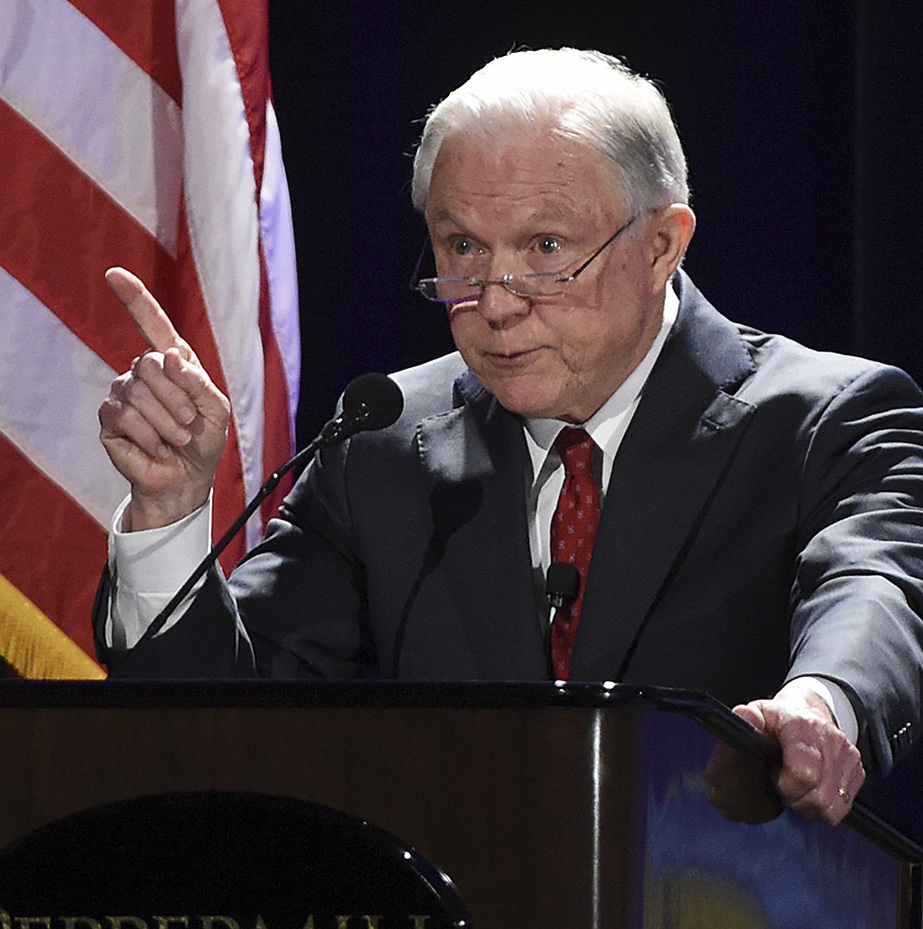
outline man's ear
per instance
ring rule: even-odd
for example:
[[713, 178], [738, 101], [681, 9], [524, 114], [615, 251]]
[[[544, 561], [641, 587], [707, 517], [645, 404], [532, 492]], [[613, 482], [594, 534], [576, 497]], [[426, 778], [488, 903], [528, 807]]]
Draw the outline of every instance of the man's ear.
[[656, 211], [650, 219], [651, 267], [655, 292], [663, 290], [680, 263], [693, 235], [695, 227], [695, 216], [688, 204], [676, 203]]

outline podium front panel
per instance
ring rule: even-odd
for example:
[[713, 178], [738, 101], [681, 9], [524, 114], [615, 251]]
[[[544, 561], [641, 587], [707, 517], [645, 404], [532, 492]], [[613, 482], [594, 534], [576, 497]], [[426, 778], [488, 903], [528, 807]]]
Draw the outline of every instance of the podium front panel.
[[[0, 688], [0, 731], [5, 759], [0, 768], [0, 849], [41, 827], [84, 810], [132, 798], [195, 791], [253, 792], [321, 804], [386, 830], [439, 867], [454, 883], [477, 929], [542, 926], [690, 929], [707, 925], [761, 929], [899, 929], [906, 924], [905, 863], [849, 828], [812, 825], [789, 813], [759, 827], [727, 822], [710, 806], [703, 768], [717, 740], [689, 715], [646, 702], [578, 688], [496, 687], [431, 687], [256, 685], [121, 685], [97, 683]], [[0, 886], [0, 909], [14, 929], [36, 929], [16, 919], [40, 916], [52, 919], [46, 929], [87, 929], [53, 921], [67, 915], [6, 911]], [[242, 929], [306, 929], [302, 926], [238, 926]]]

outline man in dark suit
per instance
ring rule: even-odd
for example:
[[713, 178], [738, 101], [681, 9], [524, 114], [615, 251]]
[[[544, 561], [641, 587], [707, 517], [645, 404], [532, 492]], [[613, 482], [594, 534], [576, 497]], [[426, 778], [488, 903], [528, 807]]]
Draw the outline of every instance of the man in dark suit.
[[[694, 229], [681, 147], [664, 101], [654, 86], [603, 55], [563, 51], [514, 53], [485, 67], [429, 115], [415, 162], [413, 199], [426, 216], [438, 276], [419, 282], [423, 294], [446, 305], [458, 353], [396, 375], [406, 400], [399, 421], [325, 452], [308, 468], [260, 545], [226, 582], [214, 571], [157, 637], [142, 636], [146, 625], [191, 569], [192, 553], [208, 547], [210, 490], [228, 422], [228, 405], [150, 294], [124, 270], [110, 271], [110, 284], [144, 330], [152, 348], [118, 381], [100, 411], [103, 442], [133, 487], [117, 518], [110, 572], [117, 582], [99, 611], [100, 650], [113, 676], [265, 676], [340, 679], [372, 674], [420, 680], [541, 680], [563, 669], [570, 680], [614, 680], [707, 690], [782, 743], [785, 758], [777, 786], [786, 805], [834, 823], [845, 815], [865, 775], [857, 744], [871, 767], [884, 770], [919, 727], [923, 634], [923, 397], [905, 374], [861, 360], [827, 355], [731, 323], [713, 309], [679, 268]], [[583, 429], [573, 440], [588, 450], [571, 526], [593, 551], [590, 569], [574, 554], [580, 577], [575, 603], [558, 611], [551, 634], [542, 581], [565, 531], [558, 496], [576, 480], [557, 436], [563, 427]]]

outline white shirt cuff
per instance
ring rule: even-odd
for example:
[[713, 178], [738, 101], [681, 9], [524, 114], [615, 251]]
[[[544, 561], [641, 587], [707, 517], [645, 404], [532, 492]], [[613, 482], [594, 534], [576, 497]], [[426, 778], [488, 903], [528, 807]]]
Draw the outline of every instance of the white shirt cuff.
[[[114, 515], [109, 538], [109, 563], [114, 586], [105, 638], [110, 646], [129, 648], [136, 644], [152, 621], [167, 604], [199, 563], [206, 557], [211, 547], [211, 495], [207, 503], [180, 521], [162, 528], [132, 532], [121, 532], [122, 521], [129, 497], [121, 504]], [[181, 617], [204, 581], [204, 577], [170, 616], [164, 626], [164, 632]]]
[[786, 690], [796, 685], [801, 685], [823, 699], [833, 715], [837, 725], [851, 743], [855, 745], [858, 738], [858, 721], [851, 703], [844, 690], [830, 679], [802, 676], [793, 679], [786, 684]]

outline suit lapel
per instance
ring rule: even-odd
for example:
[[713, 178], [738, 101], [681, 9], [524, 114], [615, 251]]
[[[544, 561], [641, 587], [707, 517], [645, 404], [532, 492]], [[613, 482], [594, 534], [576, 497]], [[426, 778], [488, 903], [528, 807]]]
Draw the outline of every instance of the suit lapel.
[[431, 482], [430, 499], [435, 531], [443, 550], [438, 570], [439, 582], [447, 585], [447, 604], [454, 605], [455, 620], [463, 625], [477, 676], [483, 679], [534, 679], [546, 676], [547, 662], [542, 634], [537, 618], [525, 504], [528, 457], [519, 419], [509, 413], [468, 373], [457, 381], [456, 393], [461, 405], [447, 413], [425, 419], [417, 430], [422, 464]]
[[717, 314], [682, 275], [680, 316], [645, 387], [644, 394], [615, 460], [596, 543], [575, 646], [571, 676], [576, 680], [600, 676], [594, 668], [605, 667], [613, 677], [624, 662], [676, 567], [681, 563], [684, 550], [731, 460], [755, 408], [730, 393], [754, 370], [735, 326]]

